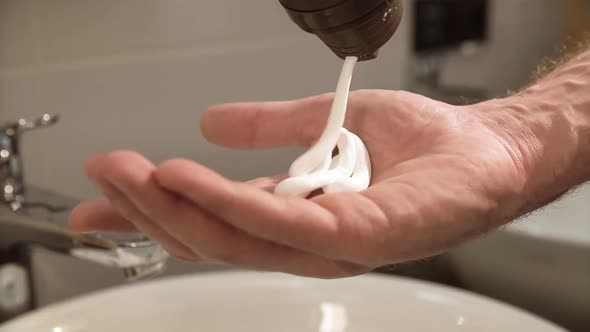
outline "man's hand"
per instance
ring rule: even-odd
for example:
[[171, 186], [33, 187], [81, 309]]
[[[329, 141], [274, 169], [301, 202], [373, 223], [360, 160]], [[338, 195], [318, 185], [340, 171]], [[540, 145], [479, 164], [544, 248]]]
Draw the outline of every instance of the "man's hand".
[[[186, 160], [169, 160], [157, 167], [136, 152], [116, 152], [95, 157], [87, 163], [87, 174], [105, 193], [106, 199], [82, 203], [71, 215], [71, 226], [78, 231], [141, 232], [159, 242], [173, 255], [184, 260], [222, 262], [250, 269], [284, 272], [299, 275], [326, 278], [345, 277], [364, 273], [381, 266], [433, 256], [476, 235], [507, 222], [523, 209], [521, 197], [528, 183], [526, 155], [508, 139], [507, 133], [488, 116], [490, 105], [455, 107], [410, 93], [386, 91], [358, 91], [351, 94], [346, 126], [364, 141], [372, 158], [373, 176], [371, 187], [362, 192], [321, 195], [308, 199], [274, 196], [271, 191], [281, 177], [262, 178], [246, 183], [233, 182], [194, 162]], [[260, 148], [299, 145], [308, 146], [321, 135], [331, 105], [332, 94], [296, 101], [223, 105], [211, 108], [203, 115], [201, 124], [203, 135], [213, 143], [234, 148]]]

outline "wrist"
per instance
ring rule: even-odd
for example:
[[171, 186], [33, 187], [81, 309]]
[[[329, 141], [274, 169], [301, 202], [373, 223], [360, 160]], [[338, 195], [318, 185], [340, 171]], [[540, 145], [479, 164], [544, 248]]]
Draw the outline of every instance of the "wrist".
[[504, 211], [508, 215], [522, 215], [537, 209], [560, 197], [574, 187], [588, 180], [590, 176], [585, 166], [588, 153], [582, 150], [587, 149], [580, 120], [574, 108], [566, 103], [559, 102], [559, 90], [547, 90], [541, 86], [535, 86], [517, 95], [502, 99], [491, 100], [474, 106], [475, 110], [490, 129], [497, 134], [498, 138], [513, 157], [515, 166], [518, 170], [522, 181], [512, 184], [520, 187], [513, 190], [518, 195], [508, 198], [512, 204], [507, 204], [511, 211]]

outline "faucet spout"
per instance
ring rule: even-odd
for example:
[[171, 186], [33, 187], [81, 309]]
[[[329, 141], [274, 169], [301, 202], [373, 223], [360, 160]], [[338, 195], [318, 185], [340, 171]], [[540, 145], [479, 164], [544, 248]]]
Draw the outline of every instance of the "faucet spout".
[[157, 275], [164, 270], [168, 255], [158, 244], [146, 240], [139, 242], [125, 242], [107, 238], [103, 236], [88, 234], [78, 234], [53, 224], [33, 220], [25, 216], [12, 213], [7, 215], [0, 214], [0, 248], [12, 248], [22, 245], [38, 245], [55, 252], [68, 255], [80, 259], [89, 261], [109, 267], [121, 269], [127, 280], [132, 281]]
[[58, 115], [45, 114], [40, 117], [33, 119], [22, 118], [14, 122], [0, 125], [0, 201], [9, 204], [11, 208], [15, 211], [21, 208], [24, 200], [25, 192], [23, 169], [20, 147], [21, 136], [25, 133], [29, 131], [41, 128], [49, 127], [57, 123], [59, 119]]
[[160, 245], [141, 236], [132, 240], [111, 235], [91, 234], [79, 234], [69, 231], [67, 224], [68, 215], [72, 208], [79, 203], [77, 200], [46, 190], [25, 184], [23, 173], [20, 138], [25, 132], [54, 125], [59, 119], [58, 115], [45, 114], [39, 117], [30, 119], [23, 118], [0, 126], [0, 257], [3, 252], [22, 245], [36, 245], [44, 247], [49, 250], [110, 267], [121, 269], [127, 280], [135, 280], [155, 275], [163, 271], [168, 255]]

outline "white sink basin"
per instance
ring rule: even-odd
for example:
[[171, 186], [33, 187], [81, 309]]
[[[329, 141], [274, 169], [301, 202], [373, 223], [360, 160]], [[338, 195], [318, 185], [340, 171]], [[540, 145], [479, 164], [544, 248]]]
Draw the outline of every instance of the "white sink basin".
[[590, 197], [590, 185], [584, 185], [575, 192], [566, 196], [561, 200], [543, 209], [520, 221], [515, 222], [507, 227], [506, 231], [541, 240], [551, 242], [558, 242], [569, 245], [590, 248], [590, 204], [588, 204]]
[[477, 292], [512, 303], [546, 317], [574, 331], [590, 331], [590, 203], [590, 185], [586, 185], [562, 200], [528, 217], [513, 223], [504, 229], [468, 243], [454, 250], [450, 255], [456, 272], [464, 286]]
[[421, 332], [426, 331], [441, 332], [448, 331], [559, 332], [563, 330], [531, 315], [505, 305], [477, 296], [452, 289], [412, 280], [376, 275], [331, 281], [299, 278], [281, 274], [245, 272], [223, 272], [162, 280], [114, 289], [43, 309], [0, 326], [0, 332], [173, 332], [198, 331], [209, 332], [244, 331], [301, 332], [306, 331], [333, 332], [356, 331], [362, 332], [385, 331]]

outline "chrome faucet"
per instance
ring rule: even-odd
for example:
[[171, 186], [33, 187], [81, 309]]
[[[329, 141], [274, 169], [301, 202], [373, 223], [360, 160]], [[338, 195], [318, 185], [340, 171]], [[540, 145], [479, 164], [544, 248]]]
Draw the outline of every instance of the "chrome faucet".
[[0, 182], [3, 202], [9, 205], [15, 211], [21, 208], [25, 195], [25, 189], [23, 173], [22, 160], [20, 153], [20, 137], [27, 131], [53, 125], [59, 120], [58, 116], [46, 114], [36, 120], [20, 119], [18, 121], [0, 126]]
[[20, 145], [20, 138], [25, 132], [54, 125], [60, 118], [55, 115], [45, 114], [36, 119], [22, 119], [0, 126], [0, 265], [2, 265], [2, 253], [16, 246], [29, 244], [42, 246], [50, 250], [103, 265], [121, 269], [128, 280], [134, 280], [151, 276], [163, 271], [168, 255], [158, 244], [140, 235], [127, 236], [108, 234], [78, 234], [68, 230], [67, 221], [69, 213], [79, 202], [72, 198], [33, 186], [25, 185]]

